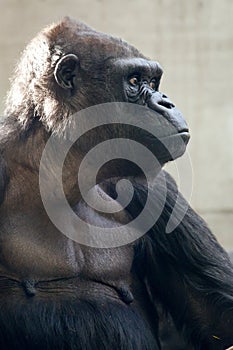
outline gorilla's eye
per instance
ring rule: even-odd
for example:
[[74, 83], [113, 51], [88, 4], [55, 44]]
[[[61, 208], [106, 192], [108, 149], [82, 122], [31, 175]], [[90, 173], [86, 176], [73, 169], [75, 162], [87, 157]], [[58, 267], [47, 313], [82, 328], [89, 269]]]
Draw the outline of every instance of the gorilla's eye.
[[152, 80], [149, 85], [151, 89], [156, 90], [157, 88], [156, 82], [153, 80]]
[[129, 83], [133, 86], [137, 86], [138, 85], [140, 80], [138, 76], [133, 76], [129, 79]]

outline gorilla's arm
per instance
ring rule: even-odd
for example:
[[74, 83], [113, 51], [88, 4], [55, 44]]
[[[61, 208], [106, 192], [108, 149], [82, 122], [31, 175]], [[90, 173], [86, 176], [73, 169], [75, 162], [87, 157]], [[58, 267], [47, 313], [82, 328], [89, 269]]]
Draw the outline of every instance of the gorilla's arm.
[[[171, 314], [178, 329], [183, 331], [186, 338], [198, 349], [224, 349], [233, 343], [233, 269], [227, 254], [219, 244], [202, 219], [189, 207], [181, 223], [169, 234], [165, 233], [166, 225], [174, 206], [178, 191], [175, 181], [166, 173], [167, 199], [163, 211], [159, 219], [149, 233], [145, 235], [136, 247], [135, 260], [136, 271], [140, 271], [140, 276], [144, 281], [153, 302], [158, 298]], [[137, 185], [134, 205], [127, 210], [140, 210], [146, 199], [146, 190]], [[158, 185], [154, 192], [155, 208], [159, 203], [161, 190]], [[183, 198], [183, 203], [188, 205]]]

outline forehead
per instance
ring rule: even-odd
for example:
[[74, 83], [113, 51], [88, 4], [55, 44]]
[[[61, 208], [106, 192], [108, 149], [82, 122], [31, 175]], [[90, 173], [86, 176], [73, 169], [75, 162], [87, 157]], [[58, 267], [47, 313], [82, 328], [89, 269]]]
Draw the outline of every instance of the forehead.
[[[139, 73], [146, 76], [161, 77], [163, 71], [161, 66], [155, 61], [146, 59], [136, 48], [126, 42], [114, 37], [112, 37], [106, 34], [95, 32], [97, 33], [83, 33], [81, 36], [77, 34], [77, 55], [80, 59], [80, 65], [85, 70], [92, 70], [94, 65], [95, 69], [103, 70], [107, 69], [129, 75], [135, 73]], [[78, 49], [81, 48], [81, 51]]]

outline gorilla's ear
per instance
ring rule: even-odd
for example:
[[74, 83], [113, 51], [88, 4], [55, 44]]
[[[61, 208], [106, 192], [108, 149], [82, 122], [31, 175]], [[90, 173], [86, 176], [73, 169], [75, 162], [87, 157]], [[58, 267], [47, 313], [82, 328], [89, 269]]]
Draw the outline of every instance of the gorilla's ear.
[[77, 75], [78, 67], [78, 61], [79, 63], [78, 57], [74, 54], [68, 54], [64, 56], [57, 62], [54, 72], [55, 79], [59, 86], [60, 86], [65, 89], [73, 89], [75, 86], [75, 79]]

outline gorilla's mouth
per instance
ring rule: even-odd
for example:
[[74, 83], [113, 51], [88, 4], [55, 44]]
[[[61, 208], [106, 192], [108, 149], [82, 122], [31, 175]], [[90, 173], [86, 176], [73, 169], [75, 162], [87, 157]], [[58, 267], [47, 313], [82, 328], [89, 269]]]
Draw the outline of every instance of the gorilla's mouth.
[[190, 134], [188, 129], [183, 129], [181, 130], [180, 130], [176, 133], [171, 133], [173, 134], [166, 135], [163, 137], [161, 137], [161, 140], [168, 138], [177, 137], [181, 137], [182, 139], [185, 143], [186, 144], [188, 143], [190, 138]]
[[189, 129], [183, 129], [178, 132], [160, 138], [155, 141], [157, 142], [153, 142], [149, 148], [157, 158], [161, 165], [163, 165], [168, 162], [176, 159], [180, 157], [185, 153], [187, 144], [188, 144], [190, 138], [190, 134], [188, 130]]

